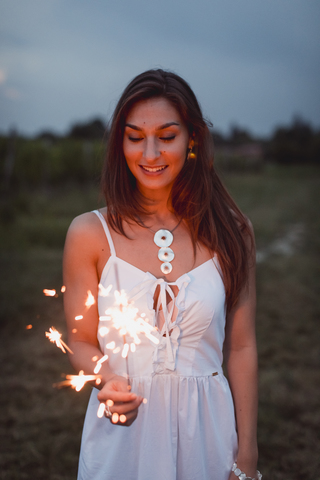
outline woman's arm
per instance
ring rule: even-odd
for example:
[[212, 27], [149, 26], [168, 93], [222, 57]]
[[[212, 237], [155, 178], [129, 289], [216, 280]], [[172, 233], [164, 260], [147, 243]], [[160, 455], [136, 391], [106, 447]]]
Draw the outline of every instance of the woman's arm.
[[[237, 461], [238, 467], [250, 477], [255, 478], [256, 474], [258, 457], [257, 436], [258, 379], [258, 369], [255, 326], [256, 293], [255, 282], [255, 249], [248, 245], [249, 252], [249, 277], [247, 287], [243, 289], [238, 302], [228, 316], [226, 328], [226, 336], [224, 348], [224, 355], [228, 378], [234, 401], [238, 438], [238, 452]], [[232, 473], [229, 480], [238, 478]]]
[[[97, 360], [103, 356], [98, 344], [97, 333], [99, 318], [97, 302], [99, 277], [98, 269], [102, 257], [104, 262], [108, 259], [106, 252], [107, 243], [98, 219], [94, 214], [88, 213], [78, 217], [72, 222], [68, 231], [64, 250], [63, 269], [63, 279], [66, 290], [64, 296], [64, 305], [68, 331], [68, 345], [74, 353], [69, 355], [70, 361], [77, 372], [83, 370], [85, 374], [92, 374]], [[110, 410], [127, 416], [127, 425], [131, 424], [137, 416], [137, 409], [143, 399], [128, 391], [126, 378], [113, 374], [107, 361], [102, 363], [102, 367], [99, 373], [102, 381], [98, 387], [100, 391], [98, 397], [101, 402], [111, 399], [115, 404]], [[91, 306], [86, 306], [88, 295], [95, 301]], [[75, 319], [79, 316], [84, 316], [80, 321]]]

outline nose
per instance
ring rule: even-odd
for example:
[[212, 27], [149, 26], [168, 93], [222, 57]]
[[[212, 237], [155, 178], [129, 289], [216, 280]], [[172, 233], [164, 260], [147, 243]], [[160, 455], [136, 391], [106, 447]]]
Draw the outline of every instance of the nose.
[[144, 152], [144, 157], [146, 161], [151, 163], [155, 160], [160, 156], [160, 152], [157, 143], [155, 139], [151, 137], [145, 139]]

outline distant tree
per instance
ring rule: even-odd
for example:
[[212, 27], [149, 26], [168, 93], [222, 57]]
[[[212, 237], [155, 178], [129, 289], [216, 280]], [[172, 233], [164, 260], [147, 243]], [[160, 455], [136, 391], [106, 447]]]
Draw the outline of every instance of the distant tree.
[[250, 143], [254, 141], [250, 133], [246, 130], [235, 125], [233, 125], [232, 127], [231, 125], [230, 133], [228, 139], [229, 144], [233, 146], [237, 146], [246, 144]]
[[78, 123], [73, 125], [67, 135], [67, 137], [79, 140], [100, 140], [103, 138], [106, 131], [106, 127], [102, 120], [97, 118], [85, 123]]
[[211, 132], [215, 147], [220, 147], [225, 145], [227, 141], [223, 134], [221, 132], [214, 130], [211, 131]]
[[271, 139], [267, 155], [279, 163], [285, 164], [289, 164], [311, 162], [316, 162], [320, 163], [320, 146], [319, 133], [314, 132], [310, 124], [298, 117], [295, 117], [292, 122], [291, 126], [287, 127], [280, 127], [276, 129]]
[[37, 139], [42, 140], [49, 143], [53, 143], [57, 141], [61, 138], [61, 136], [49, 130], [42, 130], [36, 137]]

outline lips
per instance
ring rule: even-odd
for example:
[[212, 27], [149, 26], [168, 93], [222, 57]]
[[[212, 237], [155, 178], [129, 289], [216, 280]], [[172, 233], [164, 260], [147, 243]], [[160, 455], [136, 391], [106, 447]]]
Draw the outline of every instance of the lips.
[[140, 165], [140, 166], [145, 172], [152, 173], [158, 173], [162, 171], [167, 168], [167, 165], [161, 166], [150, 167], [148, 166]]

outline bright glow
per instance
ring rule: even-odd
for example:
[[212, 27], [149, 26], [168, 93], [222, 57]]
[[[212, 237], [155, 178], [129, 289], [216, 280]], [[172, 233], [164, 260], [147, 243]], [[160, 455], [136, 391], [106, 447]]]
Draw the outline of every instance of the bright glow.
[[86, 382], [96, 380], [100, 378], [95, 375], [84, 375], [84, 374], [83, 370], [81, 370], [78, 375], [66, 375], [66, 380], [53, 385], [56, 387], [60, 388], [69, 386], [77, 391], [79, 391], [82, 389]]
[[75, 318], [76, 321], [82, 320], [83, 319], [83, 315], [77, 315]]
[[99, 329], [99, 333], [101, 337], [103, 337], [109, 333], [109, 329], [106, 327], [102, 327]]
[[112, 288], [112, 287], [111, 283], [106, 289], [102, 284], [99, 284], [99, 295], [103, 297], [107, 297], [109, 294]]
[[64, 293], [66, 290], [66, 286], [62, 286], [61, 289], [61, 293]]
[[89, 289], [87, 292], [87, 298], [85, 302], [85, 306], [88, 308], [95, 304], [95, 300], [93, 295]]
[[129, 344], [125, 343], [122, 351], [122, 357], [125, 358], [127, 357], [129, 350]]
[[127, 417], [123, 414], [121, 414], [119, 418], [119, 419], [121, 423], [125, 423], [127, 419]]
[[112, 423], [117, 423], [119, 420], [119, 414], [115, 412], [115, 413], [112, 414]]
[[135, 343], [131, 343], [130, 348], [130, 349], [133, 354], [136, 350], [136, 346]]
[[108, 349], [114, 349], [115, 347], [115, 342], [113, 341], [109, 343], [106, 345], [107, 350]]
[[129, 335], [133, 340], [136, 345], [142, 342], [137, 335], [142, 333], [154, 343], [158, 345], [159, 341], [151, 332], [156, 330], [147, 321], [143, 320], [142, 316], [138, 316], [138, 310], [132, 303], [128, 303], [128, 301], [124, 291], [115, 291], [116, 307], [108, 308], [105, 313], [112, 318], [113, 325], [119, 332], [121, 336]]
[[113, 400], [109, 399], [106, 401], [106, 405], [110, 407], [112, 407], [114, 404]]
[[56, 290], [52, 289], [43, 289], [43, 292], [45, 296], [52, 296], [52, 297], [56, 295]]
[[71, 350], [63, 340], [61, 340], [61, 336], [62, 336], [54, 327], [50, 327], [48, 332], [45, 333], [46, 337], [53, 343], [56, 343], [56, 346], [61, 349], [65, 354], [67, 349], [72, 355], [73, 353]]
[[96, 365], [94, 369], [94, 373], [96, 374], [99, 373], [100, 370], [103, 362], [104, 362], [108, 359], [108, 355], [104, 355], [103, 357], [98, 360]]
[[30, 324], [26, 326], [26, 329], [29, 330], [33, 328], [34, 327]]
[[97, 417], [100, 418], [102, 418], [104, 415], [105, 409], [105, 405], [104, 403], [100, 403], [97, 413]]

